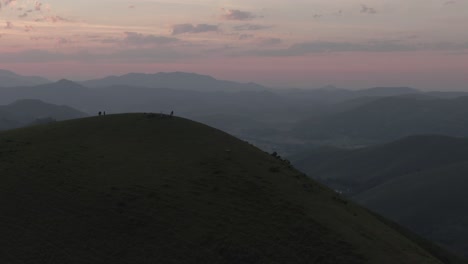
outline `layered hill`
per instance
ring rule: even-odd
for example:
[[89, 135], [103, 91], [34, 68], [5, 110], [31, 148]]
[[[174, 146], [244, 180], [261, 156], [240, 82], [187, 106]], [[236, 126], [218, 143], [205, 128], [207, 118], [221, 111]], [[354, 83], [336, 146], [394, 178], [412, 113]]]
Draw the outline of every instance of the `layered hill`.
[[348, 150], [329, 148], [319, 148], [296, 156], [293, 163], [309, 175], [335, 189], [343, 192], [361, 204], [393, 220], [425, 237], [468, 256], [468, 245], [466, 241], [468, 234], [468, 195], [466, 191], [468, 187], [468, 139], [434, 135], [412, 136], [387, 144], [354, 150]]
[[32, 124], [50, 121], [59, 121], [84, 117], [88, 115], [70, 107], [62, 105], [56, 105], [43, 102], [39, 100], [29, 99], [19, 100], [7, 105], [0, 105], [0, 130], [3, 130], [15, 128]]
[[50, 81], [44, 78], [36, 76], [23, 76], [7, 70], [4, 70], [0, 69], [0, 87], [14, 87], [19, 86], [38, 85], [43, 84], [51, 82]]
[[210, 92], [217, 91], [231, 92], [236, 91], [263, 91], [268, 89], [266, 87], [253, 83], [241, 83], [223, 80], [218, 80], [210, 76], [183, 72], [162, 72], [154, 74], [132, 73], [119, 76], [109, 76], [101, 79], [89, 80], [81, 83], [84, 85], [90, 87], [128, 86], [155, 88], [168, 88], [172, 89]]
[[327, 86], [317, 89], [287, 89], [277, 92], [286, 96], [294, 98], [298, 98], [315, 103], [319, 102], [324, 103], [341, 103], [346, 101], [364, 97], [381, 97], [398, 96], [410, 94], [423, 94], [422, 92], [416, 89], [408, 87], [376, 87], [358, 90], [351, 90], [339, 88], [332, 86]]
[[159, 115], [129, 114], [97, 117], [54, 123], [0, 133], [0, 261], [4, 263], [455, 263], [439, 249], [428, 249], [427, 244], [414, 241], [360, 207], [346, 200], [292, 168], [289, 164], [229, 135], [201, 124], [179, 118], [163, 118]]
[[323, 147], [301, 153], [291, 158], [298, 168], [317, 179], [338, 190], [345, 192], [349, 195], [354, 195], [391, 180], [402, 175], [420, 172], [460, 162], [468, 161], [468, 140], [464, 138], [459, 138], [437, 135], [420, 135], [408, 137], [386, 144], [357, 149], [344, 149]]
[[464, 161], [446, 166], [404, 175], [370, 189], [359, 194], [354, 199], [364, 205], [429, 239], [445, 246], [468, 257], [468, 210], [468, 197], [467, 193], [468, 185], [468, 158]]
[[401, 96], [396, 97], [388, 97], [370, 101], [370, 102], [340, 113], [322, 118], [316, 118], [307, 120], [299, 123], [295, 128], [294, 133], [301, 137], [309, 139], [340, 139], [363, 140], [379, 142], [395, 140], [402, 137], [418, 134], [442, 134], [452, 136], [468, 136], [468, 97], [463, 97], [452, 99], [448, 99], [432, 98], [428, 96], [419, 97]]

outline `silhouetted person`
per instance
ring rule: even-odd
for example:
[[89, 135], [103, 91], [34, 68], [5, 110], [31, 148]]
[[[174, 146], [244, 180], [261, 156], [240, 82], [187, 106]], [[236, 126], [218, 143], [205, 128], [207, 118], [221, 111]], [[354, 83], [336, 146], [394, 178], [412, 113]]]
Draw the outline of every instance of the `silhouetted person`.
[[99, 110], [98, 115], [101, 116], [102, 114], [101, 110], [100, 112]]
[[105, 110], [103, 113], [104, 117], [106, 114]]
[[173, 117], [174, 111], [171, 111], [170, 115], [171, 119]]

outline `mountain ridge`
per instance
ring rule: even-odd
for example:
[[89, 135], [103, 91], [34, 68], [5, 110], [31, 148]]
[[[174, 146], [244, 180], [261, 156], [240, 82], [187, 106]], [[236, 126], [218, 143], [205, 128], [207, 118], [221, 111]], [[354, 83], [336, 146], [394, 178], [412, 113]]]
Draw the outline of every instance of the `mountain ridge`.
[[124, 75], [116, 76], [115, 75], [97, 79], [80, 82], [84, 85], [90, 87], [106, 87], [118, 85], [132, 85], [137, 87], [160, 88], [167, 88], [183, 90], [208, 91], [222, 91], [226, 92], [239, 91], [256, 91], [269, 90], [265, 87], [254, 83], [242, 83], [231, 81], [219, 80], [207, 75], [202, 75], [194, 73], [178, 72], [160, 72], [152, 74], [140, 73], [129, 73]]
[[0, 69], [0, 87], [12, 87], [32, 85], [38, 85], [48, 83], [50, 83], [50, 80], [48, 80], [42, 77], [36, 76], [23, 76], [8, 70]]

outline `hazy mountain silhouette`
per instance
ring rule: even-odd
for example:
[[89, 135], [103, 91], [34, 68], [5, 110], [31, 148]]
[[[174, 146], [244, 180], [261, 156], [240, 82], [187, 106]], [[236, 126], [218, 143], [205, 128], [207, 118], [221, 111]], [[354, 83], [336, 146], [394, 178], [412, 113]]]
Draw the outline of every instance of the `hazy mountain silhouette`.
[[320, 148], [292, 157], [293, 163], [300, 169], [316, 179], [335, 189], [345, 192], [349, 196], [366, 206], [436, 242], [440, 243], [468, 256], [468, 246], [466, 239], [468, 232], [468, 180], [468, 138], [457, 138], [435, 135], [413, 136], [387, 144], [354, 150], [350, 150], [327, 148]]
[[23, 76], [7, 70], [4, 70], [0, 69], [0, 87], [6, 87], [27, 86], [38, 85], [48, 83], [50, 83], [50, 81], [44, 78], [36, 76]]
[[409, 94], [415, 94], [420, 93], [420, 91], [416, 89], [409, 87], [373, 87], [375, 88], [371, 88], [354, 91], [357, 95], [358, 93], [358, 97], [369, 96], [382, 96], [380, 97], [395, 96]]
[[314, 118], [298, 123], [294, 130], [295, 134], [301, 137], [309, 139], [323, 139], [331, 140], [335, 139], [364, 140], [379, 142], [384, 141], [389, 141], [407, 136], [421, 134], [440, 134], [454, 136], [468, 136], [468, 97], [461, 97], [453, 99], [448, 99], [432, 98], [428, 96], [400, 96], [396, 97], [386, 97], [368, 102], [346, 111], [327, 116], [323, 118]]
[[67, 106], [57, 105], [45, 103], [39, 100], [29, 99], [17, 101], [8, 105], [4, 105], [0, 106], [0, 130], [10, 129], [28, 125], [33, 123], [42, 122], [49, 120], [54, 120], [58, 121], [79, 118], [87, 116], [86, 114]]
[[42, 100], [48, 102], [58, 104], [77, 105], [86, 105], [86, 99], [91, 96], [87, 88], [76, 83], [66, 80], [61, 80], [56, 82], [34, 86], [26, 86], [6, 88], [0, 88], [0, 103], [7, 104], [19, 100], [27, 98]]
[[133, 114], [129, 115], [111, 115], [61, 122], [0, 133], [0, 150], [10, 154], [0, 156], [1, 205], [0, 245], [5, 254], [0, 255], [1, 262], [36, 263], [51, 256], [58, 263], [200, 263], [449, 263], [459, 263], [445, 252], [384, 221], [305, 176], [284, 162], [244, 142], [215, 129], [181, 118], [163, 118], [153, 114]]
[[405, 174], [409, 174], [440, 167], [468, 160], [468, 139], [436, 135], [422, 135], [407, 137], [390, 143], [359, 149], [344, 149], [325, 147], [316, 149], [299, 154], [292, 158], [297, 167], [335, 189], [342, 190], [346, 187], [348, 195], [354, 195]]
[[162, 88], [166, 88], [182, 90], [201, 91], [207, 91], [211, 92], [216, 91], [230, 92], [235, 91], [260, 91], [267, 90], [266, 87], [253, 83], [241, 83], [230, 81], [218, 80], [210, 76], [191, 73], [179, 72], [175, 72], [165, 73], [163, 72], [154, 74], [132, 73], [120, 76], [111, 76], [100, 79], [85, 81], [81, 83], [88, 87], [128, 86], [139, 87]]
[[309, 101], [315, 103], [319, 102], [332, 104], [339, 103], [349, 100], [351, 100], [362, 97], [380, 97], [395, 96], [409, 94], [415, 94], [422, 93], [418, 90], [413, 88], [405, 87], [377, 87], [359, 90], [351, 90], [340, 88], [333, 86], [326, 86], [321, 88], [315, 89], [300, 89], [278, 90], [276, 91], [279, 93], [286, 96]]
[[130, 86], [114, 86], [92, 89], [77, 83], [66, 80], [62, 80], [54, 83], [31, 87], [0, 88], [0, 104], [7, 104], [25, 98], [37, 99], [56, 104], [65, 104], [90, 114], [95, 114], [99, 111], [106, 111], [110, 113], [133, 112], [168, 112], [174, 110], [180, 116], [190, 117], [198, 120], [209, 119], [215, 124], [220, 124], [224, 120], [213, 120], [217, 116], [245, 116], [245, 128], [250, 127], [251, 121], [258, 122], [260, 126], [264, 123], [292, 123], [308, 116], [316, 111], [317, 107], [311, 106], [305, 102], [303, 104], [269, 91], [259, 91], [205, 92], [164, 88], [153, 88]]

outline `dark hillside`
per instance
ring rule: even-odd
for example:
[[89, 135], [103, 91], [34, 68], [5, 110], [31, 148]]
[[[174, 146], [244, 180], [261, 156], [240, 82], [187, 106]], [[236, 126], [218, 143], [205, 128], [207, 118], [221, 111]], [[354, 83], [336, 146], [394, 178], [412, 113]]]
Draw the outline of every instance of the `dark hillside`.
[[7, 263], [345, 263], [441, 263], [415, 243], [379, 220], [364, 209], [344, 200], [328, 189], [316, 183], [283, 162], [232, 136], [198, 123], [178, 118], [161, 118], [157, 115], [130, 114], [89, 118], [55, 123], [0, 133], [0, 262]]
[[444, 167], [399, 177], [391, 181], [359, 194], [355, 199], [361, 203], [389, 218], [412, 229], [421, 235], [468, 256], [468, 244], [467, 240], [468, 234], [468, 196], [466, 191], [468, 187], [468, 162], [464, 161]]
[[468, 235], [468, 192], [468, 139], [433, 135], [407, 137], [392, 143], [355, 150], [348, 150], [328, 148], [315, 149], [296, 156], [293, 160], [294, 164], [311, 176], [323, 182], [333, 188], [344, 192], [353, 199], [367, 207], [429, 239], [468, 256], [468, 245], [465, 240]]

